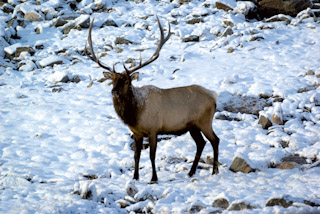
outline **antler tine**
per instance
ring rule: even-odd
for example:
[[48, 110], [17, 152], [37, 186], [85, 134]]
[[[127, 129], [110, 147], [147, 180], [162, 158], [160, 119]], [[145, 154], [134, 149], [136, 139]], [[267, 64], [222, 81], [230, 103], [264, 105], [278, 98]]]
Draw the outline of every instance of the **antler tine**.
[[159, 19], [157, 15], [156, 17], [158, 24], [160, 32], [160, 41], [157, 48], [155, 52], [148, 60], [143, 63], [142, 64], [142, 59], [140, 54], [140, 61], [139, 65], [131, 69], [129, 69], [123, 64], [124, 67], [126, 72], [129, 74], [130, 74], [147, 65], [151, 63], [156, 60], [159, 56], [160, 51], [162, 47], [165, 43], [170, 37], [171, 35], [171, 30], [170, 25], [168, 22], [169, 27], [168, 32], [168, 34], [165, 38], [164, 35], [163, 29], [162, 27]]
[[[108, 66], [104, 64], [101, 62], [100, 61], [96, 56], [93, 49], [92, 40], [91, 34], [94, 20], [94, 17], [91, 22], [89, 27], [88, 38], [86, 42], [84, 51], [86, 55], [87, 56], [92, 60], [96, 62], [99, 66], [111, 72], [111, 73], [115, 73], [114, 67], [112, 70], [109, 66]], [[89, 45], [90, 52], [92, 56], [88, 56], [87, 51], [87, 41]]]

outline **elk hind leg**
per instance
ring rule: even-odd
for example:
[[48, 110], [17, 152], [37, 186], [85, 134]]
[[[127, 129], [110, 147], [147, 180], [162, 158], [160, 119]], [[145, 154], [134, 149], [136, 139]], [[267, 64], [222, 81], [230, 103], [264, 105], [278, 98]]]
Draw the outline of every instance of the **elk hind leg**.
[[217, 174], [219, 173], [218, 166], [218, 162], [219, 148], [219, 144], [220, 140], [216, 135], [212, 129], [212, 126], [210, 122], [210, 125], [207, 126], [207, 128], [201, 130], [205, 136], [210, 142], [213, 148], [214, 161], [213, 164], [213, 170], [212, 174]]
[[157, 140], [157, 135], [155, 134], [153, 134], [149, 136], [150, 155], [150, 158], [152, 166], [152, 178], [150, 182], [152, 185], [152, 183], [156, 183], [158, 180], [157, 174], [156, 171], [155, 160], [156, 156]]
[[190, 133], [196, 144], [197, 148], [197, 149], [193, 163], [193, 164], [188, 174], [190, 177], [194, 175], [200, 158], [203, 150], [206, 143], [202, 136], [202, 135], [199, 129], [197, 128], [192, 128], [190, 131]]

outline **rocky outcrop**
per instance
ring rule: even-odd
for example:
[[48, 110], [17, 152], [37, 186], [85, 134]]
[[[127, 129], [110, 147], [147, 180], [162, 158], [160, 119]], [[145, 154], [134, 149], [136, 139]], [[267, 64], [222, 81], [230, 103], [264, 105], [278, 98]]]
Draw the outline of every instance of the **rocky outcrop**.
[[238, 157], [235, 157], [229, 169], [234, 172], [241, 172], [246, 173], [255, 172], [256, 170], [251, 166], [250, 165], [244, 158], [240, 157], [236, 156]]
[[294, 17], [301, 11], [307, 9], [307, 8], [312, 6], [311, 2], [308, 0], [262, 0], [258, 2], [258, 12], [261, 18], [275, 16], [273, 15], [284, 14], [289, 15]]

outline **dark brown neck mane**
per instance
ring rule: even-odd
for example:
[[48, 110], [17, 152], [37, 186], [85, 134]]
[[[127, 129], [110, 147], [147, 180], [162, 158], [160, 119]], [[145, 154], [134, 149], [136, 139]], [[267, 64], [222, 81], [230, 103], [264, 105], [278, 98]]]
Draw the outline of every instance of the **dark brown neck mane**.
[[138, 110], [138, 104], [135, 96], [134, 95], [132, 86], [130, 86], [130, 87], [127, 94], [125, 95], [121, 95], [118, 97], [113, 97], [113, 102], [114, 108], [118, 115], [124, 123], [130, 126], [134, 126], [137, 122]]

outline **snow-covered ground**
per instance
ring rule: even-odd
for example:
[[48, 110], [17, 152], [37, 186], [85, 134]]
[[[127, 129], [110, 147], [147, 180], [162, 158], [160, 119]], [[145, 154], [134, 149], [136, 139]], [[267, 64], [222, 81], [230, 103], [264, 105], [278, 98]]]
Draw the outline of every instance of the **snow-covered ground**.
[[[249, 213], [319, 213], [320, 193], [320, 149], [320, 32], [319, 19], [302, 15], [291, 19], [290, 23], [246, 20], [243, 14], [219, 10], [214, 7], [216, 0], [193, 1], [182, 5], [175, 1], [136, 1], [82, 0], [73, 11], [64, 1], [49, 0], [37, 6], [33, 0], [18, 4], [19, 0], [10, 0], [17, 5], [11, 14], [0, 11], [0, 171], [0, 213], [119, 213], [136, 212], [173, 213], [198, 212], [204, 213], [231, 212], [232, 205], [242, 202], [255, 208], [239, 211]], [[213, 128], [220, 139], [219, 175], [211, 175], [211, 165], [200, 163], [195, 175], [189, 179], [187, 175], [195, 154], [196, 146], [189, 134], [177, 137], [167, 136], [158, 143], [156, 163], [159, 180], [157, 184], [150, 185], [151, 169], [148, 150], [143, 150], [140, 162], [140, 181], [132, 180], [134, 164], [131, 133], [118, 117], [113, 108], [110, 85], [106, 82], [99, 83], [103, 70], [82, 54], [89, 29], [73, 29], [67, 34], [62, 33], [63, 27], [52, 27], [58, 16], [76, 16], [75, 23], [90, 17], [96, 17], [92, 33], [97, 55], [103, 54], [99, 60], [111, 66], [116, 63], [117, 72], [122, 70], [121, 62], [129, 58], [139, 59], [140, 51], [143, 59], [147, 59], [155, 50], [159, 36], [155, 13], [160, 19], [166, 31], [170, 21], [173, 34], [162, 50], [159, 59], [140, 71], [140, 79], [133, 85], [140, 86], [150, 84], [163, 88], [197, 84], [219, 93], [218, 104], [219, 114], [238, 119], [230, 121], [217, 118], [213, 122]], [[258, 115], [229, 112], [225, 108], [236, 96], [240, 101], [246, 97], [268, 99], [268, 105], [258, 111], [270, 118], [276, 113], [284, 120], [284, 125], [274, 124], [267, 130], [258, 125]], [[306, 164], [290, 170], [285, 170], [272, 167], [282, 162], [282, 158], [295, 154], [306, 159]], [[6, 21], [31, 11], [37, 12], [44, 21], [25, 21], [25, 26], [8, 27]], [[235, 157], [242, 157], [257, 171], [249, 173], [233, 172], [228, 169]], [[280, 206], [265, 206], [269, 199], [284, 197], [294, 203], [287, 208]], [[4, 58], [4, 53], [13, 54], [17, 47], [32, 46], [34, 53], [22, 52], [18, 58], [10, 60]], [[229, 210], [213, 207], [213, 202], [220, 198], [228, 199]], [[207, 144], [202, 154], [203, 161], [212, 155], [212, 146]], [[115, 45], [116, 37], [124, 37], [135, 44]], [[189, 35], [199, 36], [200, 42], [182, 42]], [[114, 20], [118, 27], [106, 26], [100, 27], [107, 19]], [[195, 25], [185, 23], [195, 17], [203, 20]], [[234, 7], [238, 4], [232, 0], [220, 0]], [[81, 81], [59, 81], [67, 76]], [[10, 39], [10, 46], [4, 39], [12, 36], [21, 37], [20, 39]], [[221, 36], [227, 28], [232, 30], [231, 35]], [[120, 207], [121, 202], [130, 205], [125, 208]], [[101, 4], [104, 9], [95, 9]]]

